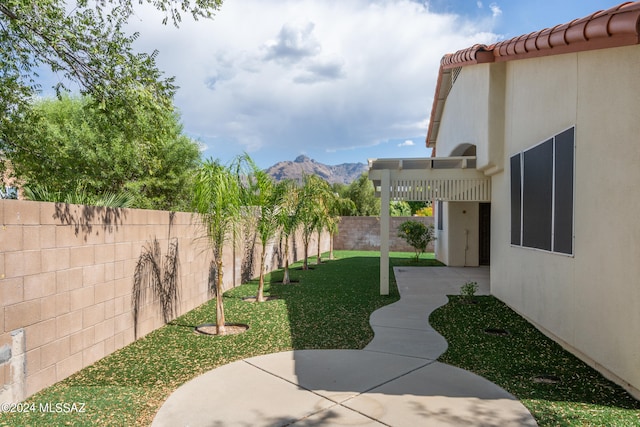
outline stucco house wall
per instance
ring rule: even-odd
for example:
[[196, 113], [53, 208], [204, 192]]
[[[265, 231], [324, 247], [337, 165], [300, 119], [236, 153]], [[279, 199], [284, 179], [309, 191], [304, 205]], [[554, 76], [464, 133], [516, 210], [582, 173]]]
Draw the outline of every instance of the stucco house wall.
[[[505, 69], [504, 64], [480, 64], [472, 67], [465, 67], [454, 73], [455, 77], [444, 109], [438, 135], [437, 151], [438, 155], [444, 157], [460, 155], [461, 147], [476, 146], [476, 168], [491, 173], [502, 170], [503, 162], [504, 86]], [[479, 212], [478, 203], [460, 202], [443, 202], [443, 213], [442, 230], [437, 230], [435, 258], [449, 266], [479, 266]]]
[[442, 230], [436, 230], [436, 241], [434, 242], [436, 259], [449, 266], [454, 267], [475, 267], [479, 265], [479, 204], [472, 202], [445, 202], [442, 211], [443, 217], [442, 226]]
[[[637, 392], [640, 388], [640, 316], [640, 288], [636, 285], [640, 274], [640, 231], [637, 220], [640, 197], [636, 187], [640, 179], [640, 150], [637, 142], [640, 131], [640, 81], [636, 72], [640, 63], [640, 45], [549, 57], [544, 59], [516, 61], [509, 64], [508, 92], [513, 94], [507, 101], [506, 153], [512, 153], [541, 141], [575, 124], [576, 128], [574, 230], [574, 258], [509, 247], [509, 236], [495, 236], [496, 249], [502, 253], [494, 259], [510, 259], [493, 271], [492, 291], [595, 365], [629, 383]], [[503, 191], [493, 197], [508, 199], [508, 182], [499, 184]], [[602, 238], [597, 238], [597, 231], [605, 231]], [[526, 274], [518, 273], [520, 267], [525, 268]]]
[[[636, 190], [640, 177], [640, 97], [640, 82], [637, 72], [640, 67], [640, 46], [635, 45], [487, 64], [467, 65], [462, 68], [447, 98], [437, 142], [438, 156], [446, 156], [460, 144], [476, 144], [479, 167], [492, 177], [491, 232], [491, 292], [574, 353], [640, 397], [640, 290], [640, 229], [637, 218], [640, 211], [640, 193]], [[509, 159], [515, 154], [531, 147], [575, 125], [574, 255], [565, 255], [514, 246], [510, 244], [511, 218]], [[459, 254], [459, 244], [450, 232], [436, 244]], [[448, 203], [444, 224], [448, 228], [462, 227], [461, 218], [455, 219], [451, 211], [455, 203]], [[491, 105], [503, 110], [503, 121], [486, 112]], [[454, 263], [451, 253], [445, 262]]]

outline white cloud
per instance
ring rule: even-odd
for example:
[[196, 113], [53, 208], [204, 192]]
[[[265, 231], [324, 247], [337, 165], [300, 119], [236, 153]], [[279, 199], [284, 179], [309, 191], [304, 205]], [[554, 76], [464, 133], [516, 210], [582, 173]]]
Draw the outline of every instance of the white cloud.
[[406, 140], [402, 143], [398, 144], [398, 147], [404, 147], [411, 146], [415, 146], [415, 143], [411, 140]]
[[311, 57], [317, 55], [320, 51], [320, 45], [312, 33], [314, 27], [314, 23], [307, 23], [303, 26], [299, 26], [285, 22], [279, 33], [275, 40], [268, 40], [265, 44], [265, 48], [266, 52], [265, 59], [272, 60], [286, 64], [298, 62], [307, 57]]
[[[141, 35], [136, 44], [144, 51], [159, 50], [158, 64], [169, 75], [175, 75], [179, 90], [175, 98], [187, 133], [202, 140], [209, 148], [205, 155], [226, 159], [245, 150], [249, 151], [259, 164], [270, 165], [273, 159], [288, 158], [304, 146], [311, 157], [330, 163], [329, 153], [345, 152], [345, 147], [359, 147], [344, 154], [366, 160], [370, 147], [390, 149], [398, 144], [381, 144], [380, 141], [401, 140], [425, 135], [440, 60], [444, 54], [479, 43], [491, 43], [497, 39], [486, 23], [470, 22], [452, 14], [439, 15], [429, 11], [428, 5], [409, 0], [322, 0], [246, 0], [225, 3], [214, 19], [191, 22], [186, 16], [180, 29], [160, 25], [163, 16], [146, 6], [138, 9], [141, 21], [131, 24]], [[346, 158], [334, 156], [340, 162]]]
[[489, 5], [489, 7], [492, 12], [492, 14], [494, 18], [499, 16], [502, 15], [502, 11], [498, 4], [494, 2]]
[[481, 9], [483, 8], [483, 2], [481, 1], [477, 1], [476, 3], [478, 8]]

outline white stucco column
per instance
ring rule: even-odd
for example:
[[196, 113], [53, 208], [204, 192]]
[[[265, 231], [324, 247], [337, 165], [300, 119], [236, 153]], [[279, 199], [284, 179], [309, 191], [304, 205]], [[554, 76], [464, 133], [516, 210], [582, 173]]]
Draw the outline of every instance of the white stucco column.
[[380, 295], [389, 295], [389, 238], [390, 216], [390, 170], [381, 170], [381, 198], [380, 221]]

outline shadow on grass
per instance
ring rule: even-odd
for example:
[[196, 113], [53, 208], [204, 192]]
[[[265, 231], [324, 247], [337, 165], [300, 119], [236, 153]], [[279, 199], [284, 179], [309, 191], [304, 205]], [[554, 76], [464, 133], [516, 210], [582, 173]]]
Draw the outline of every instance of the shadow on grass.
[[[379, 252], [371, 251], [336, 251], [336, 259], [330, 261], [326, 256], [321, 264], [317, 264], [314, 257], [309, 259], [310, 270], [301, 270], [298, 262], [289, 271], [292, 284], [282, 285], [283, 271], [277, 270], [265, 276], [265, 295], [276, 296], [286, 307], [292, 349], [362, 349], [373, 339], [373, 331], [369, 323], [369, 317], [376, 309], [399, 300], [399, 295], [392, 270], [394, 266], [443, 266], [429, 254], [425, 255], [416, 263], [413, 253], [390, 253], [390, 294], [385, 296], [379, 295]], [[258, 280], [253, 280], [248, 283], [225, 293], [227, 300], [239, 300], [257, 294]]]
[[198, 326], [196, 325], [188, 324], [180, 322], [176, 320], [170, 321], [172, 322], [167, 323], [167, 326], [171, 326], [180, 328], [184, 328], [194, 330]]
[[[393, 279], [390, 287], [391, 295], [379, 296], [379, 255], [375, 252], [336, 252], [338, 259], [313, 266], [313, 270], [296, 270], [300, 263], [292, 265], [291, 278], [299, 283], [288, 285], [280, 284], [283, 272], [279, 270], [267, 276], [266, 295], [276, 295], [280, 298], [265, 304], [244, 302], [241, 297], [256, 295], [257, 280], [225, 293], [225, 313], [227, 322], [248, 324], [251, 328], [245, 333], [226, 336], [206, 336], [193, 333], [195, 325], [216, 321], [214, 299], [172, 321], [167, 325], [124, 347], [64, 380], [39, 392], [26, 401], [37, 405], [48, 402], [84, 402], [87, 409], [85, 413], [52, 414], [38, 413], [0, 413], [0, 426], [33, 425], [150, 425], [157, 410], [170, 393], [183, 383], [210, 370], [237, 360], [260, 355], [296, 349], [361, 349], [373, 338], [373, 332], [368, 322], [371, 313], [382, 306], [397, 301], [399, 296]], [[409, 257], [401, 255], [398, 263]]]
[[[448, 349], [439, 360], [474, 372], [499, 385], [520, 399], [536, 418], [541, 426], [563, 425], [618, 426], [640, 425], [640, 403], [620, 387], [605, 378], [543, 334], [497, 299], [490, 296], [476, 296], [477, 304], [464, 304], [460, 296], [450, 296], [450, 302], [432, 313], [429, 322], [449, 343]], [[497, 328], [509, 331], [508, 335], [489, 335], [484, 330]], [[551, 376], [559, 378], [559, 384], [535, 379], [541, 376]]]

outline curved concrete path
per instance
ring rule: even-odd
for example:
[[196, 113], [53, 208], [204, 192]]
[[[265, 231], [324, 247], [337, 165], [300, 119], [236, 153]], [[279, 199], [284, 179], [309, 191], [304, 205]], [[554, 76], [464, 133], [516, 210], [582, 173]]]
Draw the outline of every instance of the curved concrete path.
[[448, 301], [446, 295], [459, 293], [460, 287], [468, 281], [476, 281], [480, 287], [479, 293], [489, 293], [489, 270], [484, 268], [437, 268], [403, 267], [394, 270], [401, 297], [400, 301], [377, 310], [369, 318], [376, 337], [362, 350], [302, 350], [271, 354], [242, 360], [217, 368], [181, 386], [170, 396], [157, 413], [152, 427], [172, 426], [371, 426], [537, 426], [535, 420], [522, 404], [506, 391], [483, 378], [464, 370], [434, 361], [447, 349], [447, 342], [429, 326], [427, 319], [431, 312]]

